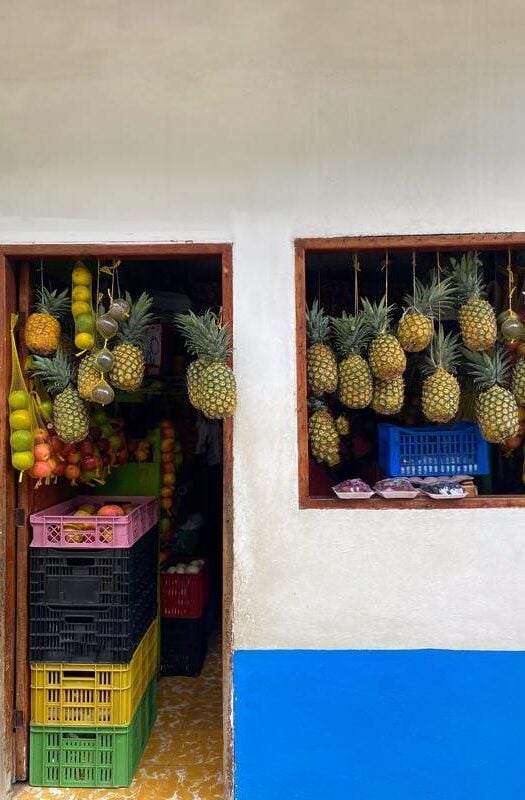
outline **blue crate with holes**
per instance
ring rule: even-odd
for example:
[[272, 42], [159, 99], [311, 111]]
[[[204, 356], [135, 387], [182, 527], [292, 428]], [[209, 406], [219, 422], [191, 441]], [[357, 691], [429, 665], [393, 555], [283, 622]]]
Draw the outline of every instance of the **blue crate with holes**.
[[420, 477], [444, 475], [486, 475], [490, 473], [489, 445], [482, 437], [477, 424], [464, 422], [438, 426], [430, 425], [410, 428], [381, 423], [378, 427], [379, 465], [382, 472], [386, 477]]

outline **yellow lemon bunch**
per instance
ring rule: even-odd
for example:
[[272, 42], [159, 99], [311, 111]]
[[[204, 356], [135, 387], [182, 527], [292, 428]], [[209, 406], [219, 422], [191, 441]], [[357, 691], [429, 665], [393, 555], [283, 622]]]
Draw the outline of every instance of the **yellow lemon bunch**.
[[80, 261], [76, 261], [72, 273], [72, 284], [71, 309], [75, 324], [75, 346], [81, 351], [91, 350], [95, 344], [95, 317], [92, 305], [92, 272]]

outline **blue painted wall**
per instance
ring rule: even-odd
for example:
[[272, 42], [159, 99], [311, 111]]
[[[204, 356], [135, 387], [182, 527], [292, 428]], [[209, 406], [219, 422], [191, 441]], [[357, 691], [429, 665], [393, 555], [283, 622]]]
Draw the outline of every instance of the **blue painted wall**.
[[525, 652], [424, 651], [237, 651], [234, 656], [234, 693], [235, 799], [244, 800], [525, 800]]

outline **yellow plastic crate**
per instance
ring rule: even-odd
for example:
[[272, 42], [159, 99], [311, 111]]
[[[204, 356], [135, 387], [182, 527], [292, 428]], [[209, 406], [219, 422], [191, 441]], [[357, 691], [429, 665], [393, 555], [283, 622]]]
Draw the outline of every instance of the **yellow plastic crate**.
[[158, 652], [159, 638], [158, 619], [155, 619], [141, 641], [130, 663], [112, 665], [92, 664], [31, 663], [31, 720], [32, 724], [76, 726], [112, 726], [129, 725], [142, 697], [158, 668]]

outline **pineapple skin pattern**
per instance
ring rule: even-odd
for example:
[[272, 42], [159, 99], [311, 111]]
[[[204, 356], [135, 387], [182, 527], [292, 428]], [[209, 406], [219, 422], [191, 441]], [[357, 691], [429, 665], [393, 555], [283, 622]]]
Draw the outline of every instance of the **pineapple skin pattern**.
[[234, 375], [230, 367], [223, 362], [215, 361], [205, 366], [201, 373], [199, 382], [200, 408], [207, 418], [216, 419], [232, 416], [236, 408], [236, 384]]
[[371, 342], [368, 353], [370, 368], [374, 377], [385, 380], [392, 380], [401, 376], [404, 372], [406, 368], [406, 356], [397, 338], [391, 334], [386, 333], [376, 336]]
[[516, 435], [519, 428], [519, 409], [511, 392], [504, 388], [496, 385], [486, 391], [479, 394], [476, 400], [476, 416], [483, 436], [488, 442], [499, 444], [506, 439]]
[[100, 382], [100, 372], [94, 368], [94, 363], [95, 357], [93, 353], [89, 353], [80, 360], [77, 375], [77, 386], [80, 397], [85, 400], [90, 400], [93, 388]]
[[333, 393], [337, 390], [338, 376], [337, 365], [334, 353], [329, 345], [317, 343], [310, 346], [307, 351], [307, 367], [308, 385], [312, 394], [319, 396], [325, 393]]
[[340, 463], [340, 439], [333, 416], [327, 409], [321, 409], [314, 412], [311, 416], [308, 423], [311, 452], [314, 458], [320, 463], [324, 462], [329, 466], [335, 466]]
[[403, 350], [407, 352], [421, 352], [429, 346], [432, 339], [434, 327], [432, 319], [422, 314], [413, 311], [409, 311], [403, 315], [398, 325], [397, 337]]
[[366, 360], [362, 357], [358, 355], [350, 355], [341, 361], [339, 365], [339, 378], [338, 395], [340, 402], [348, 408], [359, 409], [367, 407], [370, 403], [372, 399], [373, 389], [373, 382], [370, 368]]
[[439, 368], [424, 380], [422, 387], [422, 410], [427, 420], [435, 422], [446, 423], [454, 419], [458, 411], [460, 398], [460, 386], [456, 377], [445, 370]]
[[44, 356], [52, 355], [56, 350], [60, 342], [61, 330], [60, 322], [55, 318], [48, 314], [40, 313], [32, 313], [27, 319], [25, 327], [25, 340], [27, 348], [33, 353]]
[[62, 392], [56, 395], [53, 404], [53, 422], [58, 437], [65, 443], [72, 443], [79, 442], [87, 438], [89, 431], [89, 417], [86, 406], [76, 391], [73, 388], [69, 387]]
[[135, 345], [123, 343], [118, 345], [113, 349], [112, 353], [114, 360], [114, 364], [109, 374], [109, 380], [113, 387], [119, 390], [131, 392], [139, 389], [143, 382], [145, 371], [145, 364], [143, 352], [141, 348]]
[[376, 379], [374, 383], [373, 398], [371, 403], [373, 410], [382, 415], [395, 415], [402, 409], [404, 401], [404, 392], [405, 388], [404, 379], [402, 376], [390, 380]]
[[488, 301], [478, 298], [469, 301], [460, 307], [458, 314], [461, 332], [465, 346], [472, 351], [477, 352], [488, 350], [494, 345], [497, 337], [497, 324], [493, 308]]

